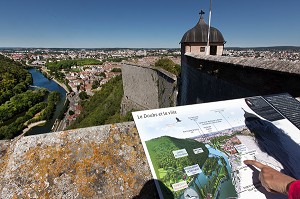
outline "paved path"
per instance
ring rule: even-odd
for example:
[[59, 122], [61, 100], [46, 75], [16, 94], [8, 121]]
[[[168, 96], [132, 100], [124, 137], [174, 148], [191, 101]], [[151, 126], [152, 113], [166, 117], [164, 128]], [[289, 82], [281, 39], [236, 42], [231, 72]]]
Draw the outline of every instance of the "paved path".
[[29, 124], [27, 128], [23, 129], [23, 133], [14, 139], [19, 139], [19, 137], [21, 137], [28, 131], [33, 127], [35, 126], [39, 126], [38, 125], [46, 123], [46, 120], [41, 120], [43, 121], [39, 121], [34, 123]]

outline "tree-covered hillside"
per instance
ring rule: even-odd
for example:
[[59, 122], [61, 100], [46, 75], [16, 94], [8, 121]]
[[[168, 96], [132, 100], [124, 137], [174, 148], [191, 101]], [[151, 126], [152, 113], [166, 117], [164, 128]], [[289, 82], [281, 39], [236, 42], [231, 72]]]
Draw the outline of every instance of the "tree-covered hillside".
[[68, 70], [72, 67], [70, 66], [76, 66], [93, 65], [100, 65], [103, 63], [95, 59], [79, 59], [77, 60], [65, 60], [50, 62], [46, 63], [46, 66], [50, 71], [61, 70], [61, 69]]
[[23, 68], [21, 64], [10, 59], [2, 55], [0, 55], [0, 105], [7, 101], [8, 100], [15, 95], [26, 91], [29, 85], [32, 84], [32, 79], [31, 75], [28, 71]]
[[155, 67], [159, 67], [167, 71], [176, 75], [177, 76], [179, 75], [180, 71], [180, 65], [174, 63], [171, 59], [167, 58], [162, 58], [157, 61], [156, 60]]
[[[31, 123], [43, 120], [47, 120], [51, 119], [56, 107], [56, 103], [60, 100], [60, 94], [56, 91], [49, 93], [49, 91], [45, 89], [39, 89], [34, 91], [28, 90], [25, 92], [14, 96], [8, 101], [0, 106], [0, 139], [10, 139], [15, 137], [21, 134], [24, 128]], [[44, 101], [47, 97], [47, 102]]]
[[[153, 166], [158, 179], [162, 182], [172, 191], [172, 184], [179, 183], [177, 182], [185, 181], [188, 183], [192, 182], [193, 177], [187, 175], [184, 169], [186, 167], [198, 164], [201, 169], [205, 162], [208, 158], [209, 151], [204, 144], [192, 139], [179, 139], [172, 137], [166, 136], [165, 136], [146, 141], [146, 143]], [[173, 152], [178, 150], [182, 150], [185, 149], [188, 155], [188, 156], [177, 158], [175, 158]], [[176, 196], [176, 198], [182, 194], [182, 191], [172, 193]], [[199, 149], [203, 149], [201, 153], [195, 154], [194, 149]], [[169, 193], [162, 192], [166, 197]]]
[[82, 113], [80, 115], [73, 124], [69, 126], [69, 129], [80, 128], [100, 125], [107, 124], [123, 122], [132, 120], [131, 112], [124, 116], [120, 116], [120, 106], [123, 95], [122, 76], [118, 76], [113, 78], [104, 85], [102, 86], [101, 90], [96, 92], [89, 100], [82, 103], [83, 109]]
[[100, 65], [103, 63], [98, 60], [94, 59], [86, 58], [87, 59], [67, 60], [55, 61], [51, 62], [47, 62], [45, 66], [46, 66], [49, 71], [51, 76], [58, 80], [62, 82], [64, 82], [64, 73], [60, 70], [68, 71], [70, 70], [72, 66], [76, 66], [93, 65]]
[[[163, 168], [167, 169], [169, 167], [177, 168], [178, 170], [183, 171], [183, 167], [191, 165], [198, 163], [201, 168], [204, 163], [208, 157], [208, 150], [203, 143], [190, 139], [179, 139], [172, 137], [166, 136], [156, 138], [145, 142], [149, 151], [152, 162], [156, 171], [160, 168]], [[180, 149], [185, 149], [189, 155], [185, 157], [176, 159], [172, 152]], [[199, 154], [195, 154], [192, 150], [197, 148], [202, 148], [203, 152]]]
[[38, 121], [44, 120], [48, 120], [51, 118], [56, 107], [56, 103], [60, 100], [60, 96], [58, 92], [53, 92], [49, 93], [49, 91], [45, 89], [30, 90], [28, 89], [32, 82], [32, 77], [30, 73], [26, 70], [25, 70], [21, 64], [10, 59], [4, 56], [0, 55], [0, 139], [10, 139], [21, 134], [24, 128], [31, 123]]

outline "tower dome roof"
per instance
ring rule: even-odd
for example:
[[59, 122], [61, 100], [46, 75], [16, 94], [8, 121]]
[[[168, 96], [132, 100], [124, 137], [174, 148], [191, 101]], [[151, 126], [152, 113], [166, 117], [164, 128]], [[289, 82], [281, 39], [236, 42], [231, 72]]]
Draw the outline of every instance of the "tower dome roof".
[[[199, 22], [196, 25], [196, 26], [186, 32], [182, 38], [180, 43], [203, 43], [201, 42], [207, 43], [208, 33], [209, 26], [206, 24], [202, 15], [204, 12], [199, 13], [201, 14]], [[210, 27], [210, 43], [225, 43], [223, 36], [219, 30], [213, 27]]]

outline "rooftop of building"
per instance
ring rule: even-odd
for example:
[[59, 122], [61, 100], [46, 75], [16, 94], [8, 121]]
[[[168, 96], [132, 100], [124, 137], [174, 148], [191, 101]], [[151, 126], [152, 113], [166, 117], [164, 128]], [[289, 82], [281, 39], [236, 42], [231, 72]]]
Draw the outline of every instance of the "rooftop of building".
[[[203, 17], [204, 12], [201, 10], [200, 14], [200, 18], [197, 24], [191, 29], [186, 32], [182, 38], [180, 43], [207, 43], [208, 39], [208, 35], [209, 25], [207, 24], [206, 23]], [[217, 29], [213, 27], [210, 27], [210, 36], [209, 41], [212, 43], [225, 43], [225, 41], [221, 32]]]

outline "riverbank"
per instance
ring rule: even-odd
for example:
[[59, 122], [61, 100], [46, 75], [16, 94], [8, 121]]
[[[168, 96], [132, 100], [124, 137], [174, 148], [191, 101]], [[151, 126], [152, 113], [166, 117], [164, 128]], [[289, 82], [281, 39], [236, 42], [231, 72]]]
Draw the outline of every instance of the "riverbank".
[[68, 91], [67, 90], [66, 86], [63, 86], [53, 79], [50, 79], [45, 76], [42, 72], [42, 70], [39, 70], [35, 68], [30, 68], [32, 69], [28, 69], [28, 70], [31, 74], [33, 78], [33, 86], [35, 86], [48, 89], [50, 91], [56, 91], [60, 93], [60, 97], [61, 97], [60, 101], [57, 103], [55, 113], [54, 111], [53, 117], [46, 122], [43, 126], [39, 126], [39, 125], [33, 127], [25, 134], [28, 135], [33, 135], [38, 134], [51, 132], [53, 130], [51, 130], [55, 121], [61, 113], [62, 108], [63, 109], [66, 99], [67, 95], [66, 95]]
[[41, 125], [46, 123], [46, 120], [41, 120], [43, 121], [39, 121], [34, 123], [29, 124], [27, 128], [23, 129], [23, 133], [20, 135], [23, 135], [31, 129], [32, 127]]
[[62, 87], [66, 92], [66, 93], [70, 93], [70, 92], [66, 85], [65, 84], [60, 82], [54, 78], [52, 78], [52, 80]]
[[50, 75], [45, 67], [41, 67], [40, 70], [44, 73], [46, 73], [48, 77], [51, 77], [51, 81], [52, 80], [62, 87], [66, 92], [66, 93], [70, 93], [70, 92], [66, 85], [65, 84], [60, 82], [56, 79]]

